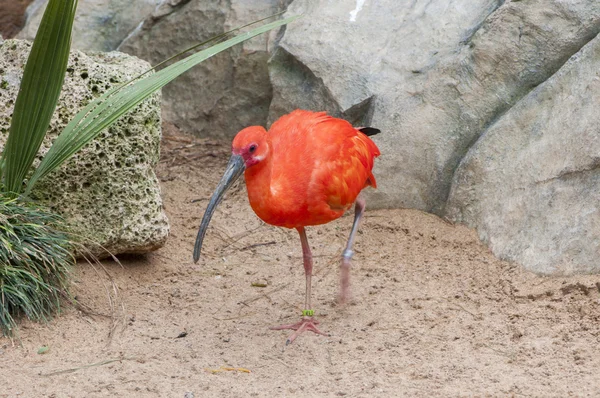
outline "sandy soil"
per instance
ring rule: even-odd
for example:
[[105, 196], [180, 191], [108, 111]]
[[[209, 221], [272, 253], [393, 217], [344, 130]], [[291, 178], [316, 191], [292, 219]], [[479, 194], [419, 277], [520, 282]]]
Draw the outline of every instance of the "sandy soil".
[[69, 307], [48, 324], [21, 323], [20, 340], [0, 339], [0, 397], [231, 397], [320, 396], [379, 397], [536, 396], [541, 397], [600, 396], [600, 276], [581, 276], [570, 278], [544, 278], [522, 271], [518, 266], [495, 259], [470, 229], [449, 224], [432, 215], [410, 210], [368, 211], [357, 240], [352, 275], [352, 303], [342, 308], [334, 303], [338, 288], [338, 261], [353, 219], [348, 216], [327, 225], [307, 230], [317, 262], [313, 290], [314, 307], [323, 328], [331, 337], [304, 334], [292, 345], [284, 347], [288, 331], [269, 331], [267, 326], [297, 321], [303, 304], [304, 281], [300, 245], [296, 232], [262, 224], [250, 210], [242, 182], [225, 198], [208, 231], [203, 257], [196, 266], [190, 257], [201, 214], [227, 160], [227, 145], [170, 135], [165, 139], [163, 160], [159, 169], [166, 209], [172, 224], [172, 234], [165, 247], [145, 256], [121, 258], [122, 267], [114, 261], [104, 262], [105, 270], [82, 263], [77, 266], [74, 291], [85, 309]]

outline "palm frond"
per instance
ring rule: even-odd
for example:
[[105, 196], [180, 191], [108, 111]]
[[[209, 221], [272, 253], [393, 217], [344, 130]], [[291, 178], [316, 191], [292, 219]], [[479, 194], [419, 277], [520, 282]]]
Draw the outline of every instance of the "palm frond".
[[73, 21], [78, 0], [51, 0], [48, 5], [43, 17], [26, 64], [18, 95], [15, 103], [9, 135], [0, 161], [4, 178], [5, 189], [10, 192], [19, 193], [23, 187], [23, 181], [30, 168], [43, 140], [58, 100], [64, 79], [69, 53]]

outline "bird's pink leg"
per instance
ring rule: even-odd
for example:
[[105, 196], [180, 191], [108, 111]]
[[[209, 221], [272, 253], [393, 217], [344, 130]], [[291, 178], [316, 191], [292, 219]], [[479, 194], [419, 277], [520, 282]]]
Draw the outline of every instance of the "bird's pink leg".
[[349, 275], [351, 263], [350, 262], [351, 258], [354, 253], [352, 249], [356, 233], [366, 205], [365, 199], [359, 196], [355, 203], [355, 215], [353, 224], [347, 244], [342, 256], [341, 272], [340, 289], [339, 302], [343, 304], [348, 300], [349, 294]]
[[302, 246], [304, 267], [306, 279], [305, 309], [303, 312], [302, 320], [296, 323], [278, 326], [269, 328], [272, 330], [281, 330], [290, 329], [295, 331], [286, 341], [286, 345], [291, 344], [299, 335], [305, 331], [311, 331], [318, 334], [327, 335], [319, 330], [316, 326], [319, 322], [312, 317], [313, 311], [311, 307], [311, 283], [313, 263], [312, 255], [304, 227], [297, 227], [300, 237]]

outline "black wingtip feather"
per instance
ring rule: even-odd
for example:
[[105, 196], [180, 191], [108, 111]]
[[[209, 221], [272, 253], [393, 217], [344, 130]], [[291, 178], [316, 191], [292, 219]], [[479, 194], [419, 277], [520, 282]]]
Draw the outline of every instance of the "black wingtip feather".
[[363, 127], [365, 128], [360, 128], [359, 131], [368, 136], [372, 136], [380, 133], [382, 131], [380, 130], [375, 128], [369, 127]]

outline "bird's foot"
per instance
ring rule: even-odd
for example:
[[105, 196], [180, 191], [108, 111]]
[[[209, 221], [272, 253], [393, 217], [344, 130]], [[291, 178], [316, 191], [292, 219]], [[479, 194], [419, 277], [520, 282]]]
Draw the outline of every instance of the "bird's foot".
[[286, 345], [290, 344], [301, 334], [306, 331], [310, 331], [320, 335], [329, 336], [329, 335], [319, 330], [316, 326], [320, 323], [311, 316], [304, 316], [301, 321], [293, 324], [289, 324], [272, 327], [270, 327], [270, 330], [294, 330], [295, 332], [291, 335], [290, 335], [286, 341]]

